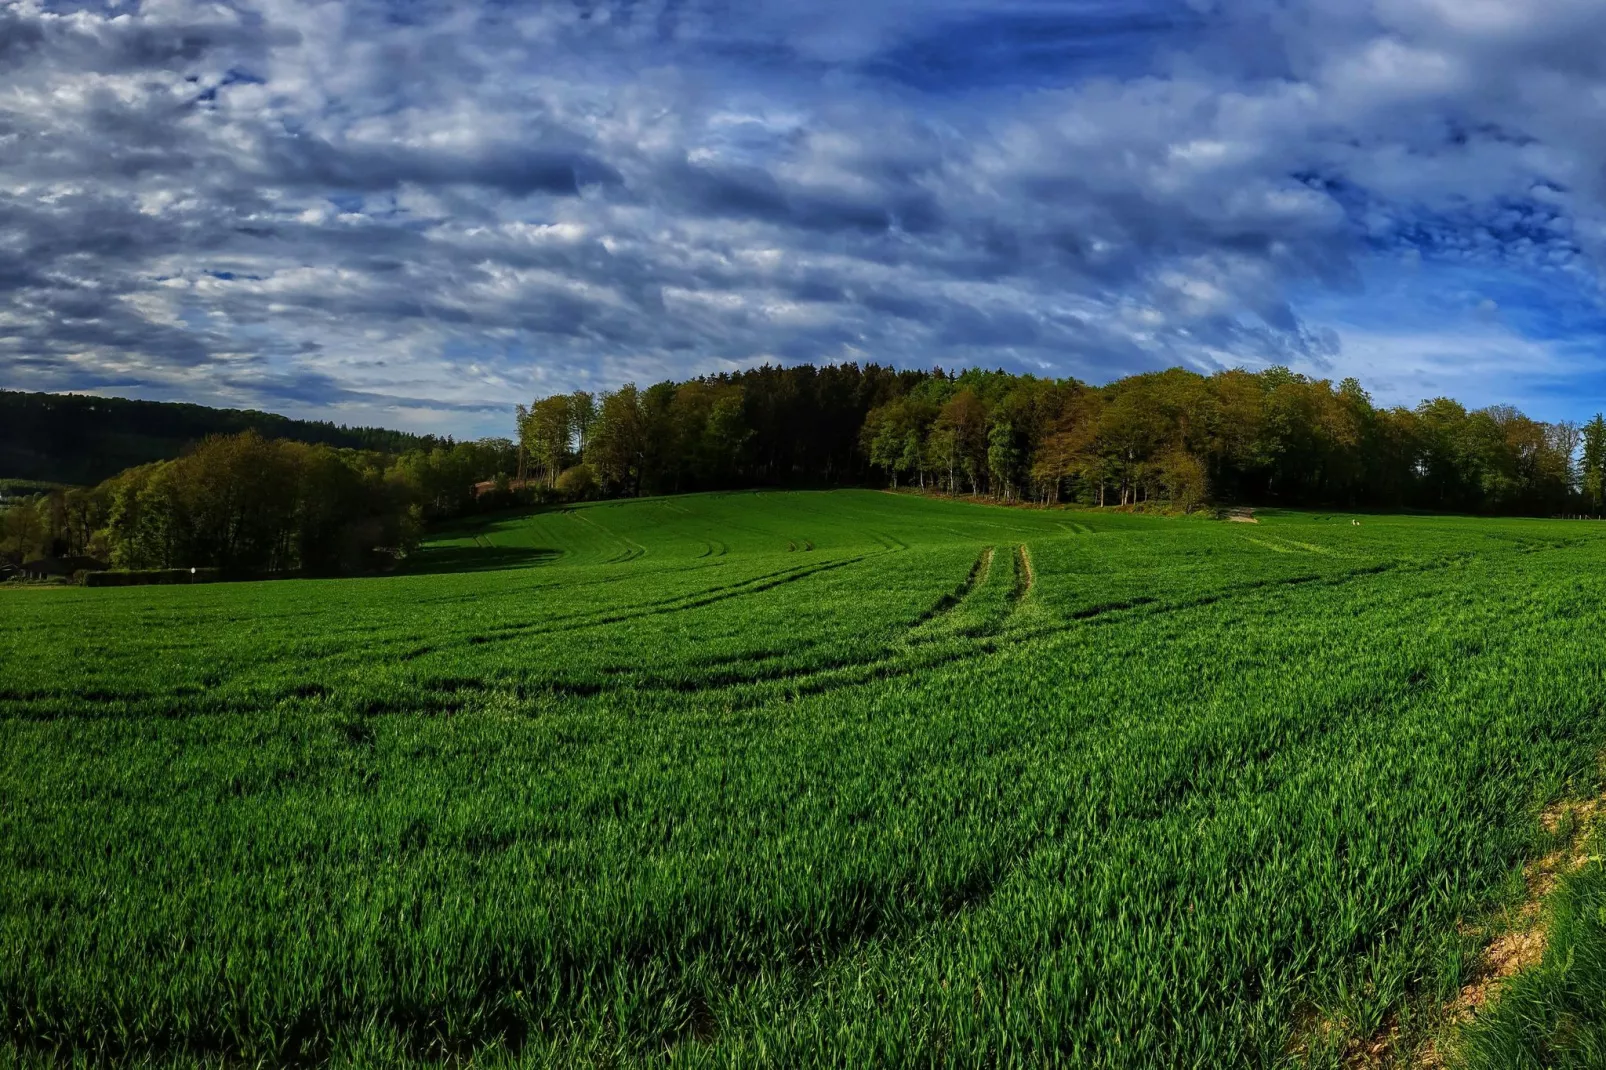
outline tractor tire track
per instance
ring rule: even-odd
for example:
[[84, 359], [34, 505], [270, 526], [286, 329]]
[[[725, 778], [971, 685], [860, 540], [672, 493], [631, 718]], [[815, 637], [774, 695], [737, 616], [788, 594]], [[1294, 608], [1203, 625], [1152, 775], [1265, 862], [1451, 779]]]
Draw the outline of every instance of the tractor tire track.
[[[1048, 639], [1084, 628], [1186, 611], [1275, 589], [1315, 583], [1338, 587], [1395, 571], [1424, 572], [1455, 565], [1459, 557], [1436, 562], [1382, 564], [1348, 571], [1335, 576], [1305, 575], [1253, 581], [1196, 596], [1167, 601], [1143, 596], [1084, 607], [1063, 618], [978, 634], [959, 631], [923, 642], [906, 642], [903, 649], [863, 658], [848, 658], [825, 665], [784, 667], [764, 674], [718, 673], [692, 680], [638, 680], [633, 686], [640, 690], [672, 692], [683, 694], [738, 692], [725, 698], [734, 708], [745, 709], [781, 698], [790, 700], [876, 682], [892, 680], [997, 653], [1006, 642], [1012, 645]], [[1029, 553], [1016, 558], [1029, 569]], [[957, 603], [943, 606], [943, 614], [953, 613]]]
[[[910, 631], [915, 632], [924, 626], [950, 614], [973, 593], [978, 586], [984, 582], [990, 571], [995, 551], [993, 547], [986, 547], [976, 559], [964, 580], [950, 592], [943, 595], [937, 602], [918, 617]], [[910, 641], [919, 641], [912, 637]]]
[[721, 588], [632, 608], [604, 612], [600, 615], [581, 615], [561, 621], [549, 619], [536, 624], [508, 626], [485, 634], [470, 637], [461, 642], [473, 645], [511, 641], [561, 632], [568, 632], [701, 608], [731, 599], [760, 593], [861, 562], [871, 554], [815, 565], [800, 566]]

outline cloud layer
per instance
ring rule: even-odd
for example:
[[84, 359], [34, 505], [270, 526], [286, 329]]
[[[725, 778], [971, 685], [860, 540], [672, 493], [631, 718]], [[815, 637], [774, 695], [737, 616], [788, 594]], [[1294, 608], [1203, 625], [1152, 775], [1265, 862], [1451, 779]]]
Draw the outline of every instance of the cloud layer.
[[1330, 376], [1359, 370], [1400, 401], [1437, 391], [1527, 401], [1543, 415], [1563, 415], [1597, 381], [1598, 267], [1606, 248], [1605, 3], [1576, 0], [1191, 0], [818, 0], [666, 0], [473, 5], [355, 0], [74, 6], [5, 0], [0, 3], [0, 386], [172, 397], [463, 433], [503, 430], [508, 406], [536, 392], [691, 374], [769, 361], [876, 360], [906, 365], [981, 364], [1101, 379], [1153, 367], [1288, 364]]

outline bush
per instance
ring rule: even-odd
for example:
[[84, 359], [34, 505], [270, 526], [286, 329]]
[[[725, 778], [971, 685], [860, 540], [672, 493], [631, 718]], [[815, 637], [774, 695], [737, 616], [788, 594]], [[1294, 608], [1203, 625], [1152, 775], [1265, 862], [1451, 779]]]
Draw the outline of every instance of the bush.
[[556, 482], [556, 489], [563, 498], [570, 500], [580, 500], [594, 496], [598, 487], [598, 481], [595, 473], [589, 465], [582, 463], [569, 468], [560, 474]]
[[76, 581], [87, 587], [108, 587], [202, 583], [215, 582], [223, 578], [222, 570], [215, 568], [176, 568], [168, 569], [116, 570], [81, 572], [76, 574]]

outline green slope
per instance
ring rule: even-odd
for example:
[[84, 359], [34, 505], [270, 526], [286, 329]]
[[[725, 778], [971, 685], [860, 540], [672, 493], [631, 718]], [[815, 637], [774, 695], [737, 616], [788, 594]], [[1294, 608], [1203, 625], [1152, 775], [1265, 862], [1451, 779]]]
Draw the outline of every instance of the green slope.
[[69, 1055], [181, 1065], [211, 1062], [570, 1064], [1227, 1066], [1336, 1063], [1344, 1041], [1454, 993], [1471, 951], [1457, 924], [1487, 908], [1538, 840], [1537, 808], [1561, 793], [1591, 791], [1605, 731], [1598, 641], [1606, 529], [1582, 523], [1273, 515], [1257, 526], [957, 504], [871, 492], [706, 495], [614, 503], [487, 521], [442, 534], [410, 574], [380, 578], [172, 588], [0, 590], [0, 874], [0, 1005], [12, 1057], [42, 1065]]

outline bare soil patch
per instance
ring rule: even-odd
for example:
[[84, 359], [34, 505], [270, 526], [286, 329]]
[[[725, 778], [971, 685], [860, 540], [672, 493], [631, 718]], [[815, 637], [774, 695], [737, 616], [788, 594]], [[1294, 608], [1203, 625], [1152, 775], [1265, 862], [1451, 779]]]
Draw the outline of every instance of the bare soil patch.
[[1547, 944], [1547, 902], [1564, 876], [1586, 863], [1585, 843], [1598, 818], [1606, 815], [1606, 798], [1556, 802], [1541, 814], [1541, 824], [1550, 835], [1566, 832], [1566, 842], [1523, 867], [1525, 893], [1521, 902], [1503, 911], [1489, 927], [1493, 934], [1483, 950], [1473, 974], [1454, 999], [1443, 1007], [1435, 1033], [1409, 1049], [1401, 1048], [1402, 1035], [1397, 1021], [1392, 1017], [1375, 1035], [1350, 1039], [1343, 1064], [1353, 1070], [1378, 1070], [1389, 1067], [1410, 1067], [1414, 1070], [1439, 1070], [1448, 1064], [1439, 1038], [1477, 1018], [1497, 995], [1501, 986], [1512, 977], [1541, 963]]

